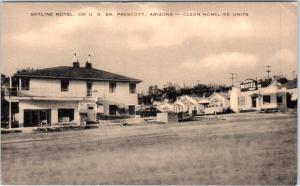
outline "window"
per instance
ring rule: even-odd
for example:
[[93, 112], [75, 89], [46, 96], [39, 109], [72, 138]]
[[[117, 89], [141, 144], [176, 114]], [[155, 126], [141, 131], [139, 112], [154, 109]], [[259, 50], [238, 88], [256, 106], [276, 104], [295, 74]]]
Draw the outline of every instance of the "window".
[[135, 94], [136, 92], [136, 84], [129, 84], [129, 90], [130, 94]]
[[265, 95], [267, 96], [263, 96], [263, 104], [267, 104], [271, 103], [271, 96], [269, 95]]
[[58, 122], [72, 122], [74, 119], [74, 109], [58, 109]]
[[24, 90], [29, 90], [30, 80], [29, 78], [22, 78], [21, 81], [21, 89]]
[[238, 100], [238, 105], [245, 105], [245, 96], [240, 96]]
[[61, 91], [68, 91], [69, 89], [69, 80], [61, 80]]
[[87, 82], [87, 96], [92, 96], [92, 87], [93, 83], [91, 82]]
[[116, 83], [114, 82], [110, 82], [109, 85], [109, 92], [111, 93], [115, 93], [116, 91]]

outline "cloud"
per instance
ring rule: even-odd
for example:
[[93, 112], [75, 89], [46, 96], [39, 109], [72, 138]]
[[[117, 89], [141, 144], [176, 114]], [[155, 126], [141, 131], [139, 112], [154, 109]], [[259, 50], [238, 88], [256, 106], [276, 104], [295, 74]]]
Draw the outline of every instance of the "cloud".
[[[254, 34], [254, 30], [250, 20], [244, 17], [186, 17], [182, 16], [170, 17], [152, 17], [148, 14], [155, 12], [164, 12], [164, 10], [157, 7], [146, 5], [139, 5], [138, 12], [144, 12], [149, 16], [137, 17], [120, 17], [116, 16], [108, 17], [104, 16], [82, 17], [77, 16], [56, 18], [56, 19], [48, 22], [41, 28], [23, 33], [16, 33], [13, 37], [15, 40], [28, 45], [49, 47], [50, 46], [60, 45], [64, 44], [66, 37], [74, 37], [83, 32], [88, 32], [99, 33], [99, 37], [101, 37], [101, 33], [105, 32], [116, 36], [120, 36], [124, 35], [124, 41], [121, 41], [131, 48], [136, 49], [142, 49], [152, 47], [168, 46], [181, 44], [188, 39], [191, 38], [197, 37], [205, 39], [210, 38], [218, 39], [223, 38], [230, 38], [234, 39], [250, 37]], [[74, 11], [73, 14], [76, 15], [80, 12], [93, 12], [94, 16], [98, 12], [96, 8], [90, 7]], [[115, 9], [112, 12], [116, 15], [119, 10]]]
[[197, 61], [197, 60], [192, 61], [188, 61], [181, 64], [180, 67], [187, 69], [202, 70], [206, 69], [209, 70], [216, 70], [214, 71], [222, 70], [226, 70], [232, 68], [251, 68], [255, 67], [258, 62], [258, 57], [252, 54], [245, 54], [237, 52], [226, 52], [228, 53], [223, 53], [215, 55], [210, 55], [204, 58]]
[[285, 48], [283, 49], [281, 49], [275, 52], [275, 54], [271, 57], [270, 62], [273, 63], [278, 63], [293, 64], [295, 65], [297, 61], [297, 58], [295, 53], [289, 49]]

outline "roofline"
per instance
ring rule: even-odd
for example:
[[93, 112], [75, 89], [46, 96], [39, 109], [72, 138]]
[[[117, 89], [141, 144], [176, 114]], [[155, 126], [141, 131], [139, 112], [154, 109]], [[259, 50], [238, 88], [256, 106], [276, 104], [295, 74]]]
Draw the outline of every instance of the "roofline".
[[230, 99], [230, 97], [228, 98], [224, 97], [221, 93], [220, 95], [219, 92], [214, 92], [209, 98], [213, 97], [214, 93], [216, 96], [216, 94], [226, 99]]
[[106, 81], [123, 82], [130, 82], [141, 83], [142, 81], [143, 80], [135, 79], [129, 80], [125, 80], [119, 79], [121, 80], [111, 79], [105, 79], [101, 78], [103, 79], [93, 78], [82, 78], [66, 77], [49, 76], [40, 76], [32, 75], [20, 74], [16, 74], [12, 76], [15, 77], [24, 77], [37, 78], [54, 79], [67, 79], [80, 80], [84, 80], [101, 81]]

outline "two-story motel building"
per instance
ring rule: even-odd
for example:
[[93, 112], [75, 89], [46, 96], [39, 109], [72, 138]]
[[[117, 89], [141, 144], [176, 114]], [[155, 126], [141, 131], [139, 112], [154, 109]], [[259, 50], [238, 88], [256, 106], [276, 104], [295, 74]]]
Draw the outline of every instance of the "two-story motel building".
[[95, 121], [98, 115], [118, 115], [122, 114], [129, 115], [135, 115], [135, 107], [138, 103], [136, 90], [136, 86], [141, 80], [120, 75], [93, 68], [89, 58], [84, 67], [80, 67], [78, 60], [74, 61], [72, 66], [62, 66], [35, 70], [27, 72], [17, 72], [12, 78], [17, 82], [15, 86], [17, 91], [16, 93], [5, 97], [12, 102], [18, 102], [19, 110], [18, 118], [20, 127], [25, 127], [38, 126], [40, 123], [45, 122], [52, 125], [69, 122], [78, 124], [84, 119]]

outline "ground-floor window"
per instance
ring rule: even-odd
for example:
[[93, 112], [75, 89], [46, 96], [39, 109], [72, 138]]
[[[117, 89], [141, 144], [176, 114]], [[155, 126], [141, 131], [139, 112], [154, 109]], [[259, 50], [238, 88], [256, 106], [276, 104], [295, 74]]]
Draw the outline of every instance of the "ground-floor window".
[[74, 109], [58, 109], [58, 121], [61, 122], [69, 122], [74, 121]]
[[116, 115], [118, 107], [116, 106], [118, 105], [109, 105], [109, 115]]
[[238, 99], [238, 105], [245, 105], [245, 96], [239, 96]]
[[135, 105], [129, 105], [128, 107], [129, 111], [129, 115], [135, 115]]
[[40, 125], [41, 124], [50, 124], [51, 122], [51, 110], [49, 109], [25, 109], [24, 112], [24, 127], [35, 127]]
[[269, 95], [264, 95], [263, 98], [263, 104], [270, 104], [271, 102], [271, 96]]

